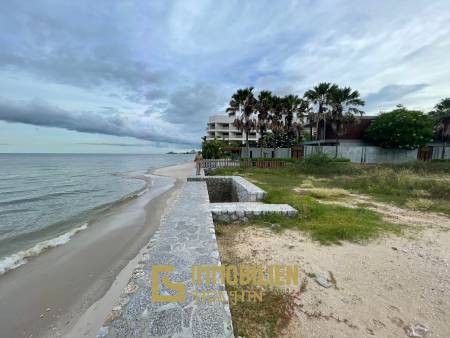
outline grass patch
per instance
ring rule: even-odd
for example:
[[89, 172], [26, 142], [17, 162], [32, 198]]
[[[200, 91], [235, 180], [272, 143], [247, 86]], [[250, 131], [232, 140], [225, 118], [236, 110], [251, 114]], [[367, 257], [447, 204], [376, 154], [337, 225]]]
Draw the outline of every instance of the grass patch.
[[[296, 306], [294, 294], [285, 290], [273, 288], [274, 289], [264, 289], [262, 297], [262, 301], [239, 301], [234, 304], [230, 303], [230, 310], [231, 312], [235, 336], [239, 336], [248, 338], [279, 337], [281, 332], [288, 324], [294, 315], [294, 311]], [[229, 295], [236, 291], [238, 293], [254, 291], [247, 287], [235, 288], [227, 285], [227, 291]]]
[[263, 215], [252, 220], [252, 223], [261, 226], [269, 226], [272, 224], [279, 224], [281, 228], [294, 228], [309, 232], [312, 238], [318, 241], [322, 244], [338, 244], [342, 241], [360, 242], [375, 238], [381, 234], [387, 232], [398, 234], [401, 232], [400, 227], [385, 222], [380, 215], [373, 211], [362, 208], [348, 208], [336, 205], [327, 205], [319, 203], [313, 198], [309, 196], [302, 196], [295, 193], [287, 193], [281, 190], [270, 190], [266, 201], [269, 203], [288, 203], [299, 211], [298, 217], [287, 217], [277, 214], [273, 214]]
[[430, 210], [433, 205], [433, 201], [427, 199], [419, 198], [417, 199], [411, 199], [407, 200], [406, 205], [409, 208], [413, 210], [421, 210], [423, 211]]
[[286, 190], [298, 187], [310, 189], [331, 188], [339, 188], [355, 193], [360, 193], [369, 195], [380, 201], [391, 203], [407, 208], [411, 199], [426, 199], [432, 201], [428, 211], [440, 212], [450, 215], [450, 161], [413, 162], [394, 165], [377, 165], [363, 166], [347, 162], [335, 161], [329, 158], [316, 158], [312, 160], [299, 161], [281, 169], [259, 169], [255, 168], [243, 169], [225, 169], [217, 170], [214, 174], [228, 175], [230, 174], [246, 176], [249, 180], [267, 190], [271, 188], [281, 187]]
[[[248, 285], [240, 285], [237, 287], [232, 285], [226, 284], [226, 288], [229, 298], [229, 302], [232, 318], [234, 331], [234, 335], [248, 338], [279, 337], [282, 331], [289, 323], [294, 316], [294, 313], [300, 293], [305, 291], [307, 283], [303, 280], [299, 291], [292, 291], [282, 288], [257, 287]], [[243, 226], [229, 225], [222, 228], [222, 236], [218, 237], [218, 242], [222, 264], [227, 265], [239, 265], [244, 263], [248, 264], [248, 261], [238, 256], [238, 253], [233, 249], [233, 245], [236, 244], [236, 235]], [[262, 295], [261, 300], [249, 297], [239, 297], [244, 294], [249, 295], [256, 291]], [[238, 301], [234, 302], [234, 295], [238, 295]], [[239, 272], [237, 278], [239, 279]]]
[[338, 188], [312, 188], [305, 192], [313, 197], [314, 197], [318, 199], [333, 199], [345, 197], [349, 195], [349, 192], [344, 189]]

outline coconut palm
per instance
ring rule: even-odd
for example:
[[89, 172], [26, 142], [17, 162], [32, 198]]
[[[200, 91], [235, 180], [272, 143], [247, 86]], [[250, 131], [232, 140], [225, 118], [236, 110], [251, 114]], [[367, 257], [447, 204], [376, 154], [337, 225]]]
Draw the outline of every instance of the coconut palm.
[[356, 113], [362, 115], [364, 112], [357, 107], [362, 106], [366, 103], [360, 98], [360, 94], [357, 90], [353, 90], [349, 87], [340, 88], [336, 85], [332, 85], [329, 89], [327, 97], [327, 101], [331, 108], [330, 115], [332, 125], [336, 135], [336, 149], [335, 158], [338, 154], [338, 149], [339, 139], [342, 129], [344, 123], [353, 121]]
[[260, 137], [260, 144], [261, 152], [260, 157], [262, 157], [262, 152], [263, 142], [264, 136], [266, 132], [270, 125], [270, 117], [273, 101], [273, 97], [271, 91], [261, 91], [258, 96], [256, 104], [256, 110], [258, 113], [257, 117], [258, 117], [257, 121], [256, 126], [259, 131]]
[[309, 102], [306, 100], [299, 98], [295, 111], [296, 113], [297, 119], [294, 123], [293, 121], [291, 129], [293, 131], [297, 140], [297, 144], [300, 143], [300, 142], [303, 137], [303, 125], [304, 117], [309, 115], [312, 111]]
[[226, 110], [230, 116], [236, 117], [233, 124], [239, 131], [245, 132], [246, 138], [246, 142], [247, 154], [249, 154], [249, 136], [250, 132], [256, 128], [256, 122], [253, 115], [254, 115], [256, 106], [256, 100], [253, 94], [253, 87], [242, 89], [238, 89], [232, 97], [230, 101], [229, 106]]
[[286, 131], [290, 131], [288, 130], [291, 129], [294, 115], [297, 115], [300, 109], [300, 105], [302, 104], [303, 100], [296, 95], [291, 94], [286, 96], [283, 99], [283, 112], [285, 115], [285, 125]]
[[[324, 120], [324, 129], [326, 134], [326, 117], [329, 91], [332, 85], [326, 82], [322, 82], [313, 88], [305, 92], [304, 97], [312, 103], [317, 106], [317, 111], [314, 120], [316, 124], [316, 130], [317, 132], [316, 139], [319, 140], [319, 136], [318, 129], [320, 120]], [[326, 135], [323, 136], [326, 138]]]
[[445, 159], [445, 152], [448, 139], [450, 135], [450, 98], [445, 98], [440, 101], [435, 107], [434, 111], [430, 112], [430, 115], [435, 119], [436, 123], [436, 129], [440, 132], [443, 144], [441, 155], [441, 159]]

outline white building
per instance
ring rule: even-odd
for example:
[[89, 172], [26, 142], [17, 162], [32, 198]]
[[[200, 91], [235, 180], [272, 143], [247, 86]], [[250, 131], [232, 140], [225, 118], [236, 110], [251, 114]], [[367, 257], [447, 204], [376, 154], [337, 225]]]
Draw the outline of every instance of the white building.
[[[245, 132], [239, 131], [233, 124], [236, 117], [232, 116], [232, 117], [225, 115], [215, 115], [209, 117], [207, 128], [206, 140], [212, 140], [215, 138], [219, 140], [232, 141], [237, 141], [245, 144], [246, 138]], [[257, 142], [259, 138], [259, 133], [252, 131], [249, 135], [249, 142]]]

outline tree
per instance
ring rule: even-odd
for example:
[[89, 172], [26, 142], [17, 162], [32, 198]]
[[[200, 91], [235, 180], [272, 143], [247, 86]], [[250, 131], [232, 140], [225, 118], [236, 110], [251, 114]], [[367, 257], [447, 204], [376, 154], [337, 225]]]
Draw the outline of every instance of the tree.
[[[255, 112], [256, 104], [256, 100], [253, 94], [253, 87], [242, 89], [238, 89], [236, 93], [232, 97], [229, 103], [229, 107], [225, 110], [229, 113], [229, 116], [235, 116], [236, 118], [232, 124], [239, 130], [245, 132], [246, 136], [246, 143], [247, 153], [249, 153], [249, 136], [250, 132], [256, 128], [256, 122], [253, 116]], [[238, 113], [238, 116], [235, 115]]]
[[202, 153], [204, 158], [207, 159], [217, 159], [221, 158], [223, 154], [222, 143], [222, 142], [216, 139], [209, 141], [204, 140], [202, 144]]
[[296, 110], [297, 121], [292, 123], [292, 125], [291, 129], [295, 135], [297, 145], [300, 144], [300, 143], [303, 138], [303, 125], [304, 117], [308, 115], [311, 111], [311, 109], [310, 105], [308, 101], [300, 98], [296, 107], [295, 112]]
[[256, 104], [256, 110], [258, 113], [258, 118], [256, 126], [259, 131], [260, 135], [260, 142], [261, 153], [260, 157], [262, 157], [262, 153], [263, 141], [265, 133], [269, 127], [269, 122], [273, 101], [273, 97], [271, 91], [261, 91], [258, 96]]
[[445, 152], [448, 139], [450, 135], [450, 98], [445, 98], [440, 101], [435, 107], [434, 111], [430, 112], [430, 116], [434, 119], [437, 132], [439, 133], [443, 143], [443, 146], [441, 154], [441, 159], [445, 159]]
[[[326, 120], [327, 106], [329, 95], [329, 91], [331, 87], [331, 83], [322, 82], [320, 83], [312, 89], [305, 92], [304, 97], [312, 103], [317, 106], [317, 112], [315, 118], [313, 119], [316, 124], [316, 130], [317, 134], [316, 136], [316, 140], [319, 140], [319, 135], [318, 131], [319, 123], [323, 118], [324, 122], [324, 130], [326, 134]], [[323, 136], [326, 138], [326, 135]]]
[[381, 113], [370, 125], [366, 132], [368, 138], [376, 145], [386, 148], [396, 148], [409, 150], [418, 148], [430, 141], [433, 135], [433, 120], [428, 116], [424, 115], [421, 111], [409, 110], [402, 106], [399, 107], [389, 112]]
[[342, 132], [342, 128], [344, 124], [354, 121], [354, 115], [358, 114], [362, 115], [364, 112], [357, 107], [362, 106], [366, 103], [360, 98], [360, 94], [357, 90], [353, 90], [349, 87], [339, 88], [336, 84], [330, 87], [327, 101], [331, 108], [330, 115], [332, 125], [336, 135], [336, 147], [335, 156], [337, 159], [338, 151], [339, 139]]

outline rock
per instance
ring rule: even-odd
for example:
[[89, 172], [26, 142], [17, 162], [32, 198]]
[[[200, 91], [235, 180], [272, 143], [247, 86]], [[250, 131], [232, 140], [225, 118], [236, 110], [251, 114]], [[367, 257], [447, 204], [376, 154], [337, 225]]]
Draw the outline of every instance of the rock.
[[320, 285], [323, 287], [328, 288], [332, 287], [333, 285], [328, 279], [320, 275], [318, 275], [315, 277], [315, 281]]
[[418, 323], [413, 326], [412, 325], [406, 326], [404, 328], [405, 332], [408, 337], [421, 338], [427, 337], [426, 336], [429, 330], [429, 328], [425, 325]]
[[295, 246], [293, 245], [289, 245], [288, 248], [291, 249], [295, 248]]
[[280, 229], [280, 225], [275, 223], [273, 224], [271, 224], [271, 229], [275, 230], [279, 230]]
[[46, 308], [45, 312], [46, 311], [47, 312], [51, 311], [51, 308]]
[[395, 251], [398, 251], [398, 248], [394, 247], [390, 247]]
[[402, 252], [407, 253], [408, 253], [408, 250], [404, 249], [402, 249]]
[[44, 314], [42, 314], [41, 313], [40, 318], [43, 318], [44, 316]]

